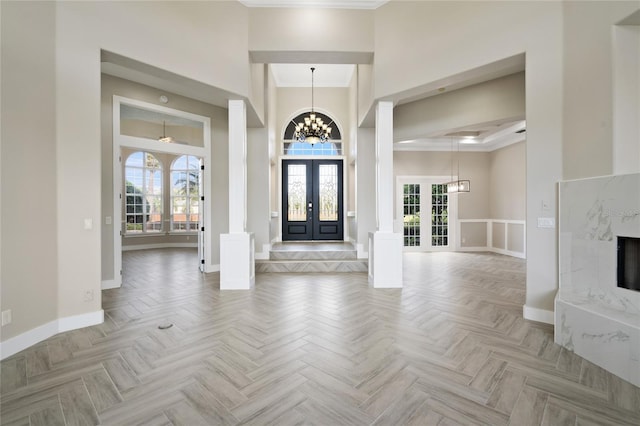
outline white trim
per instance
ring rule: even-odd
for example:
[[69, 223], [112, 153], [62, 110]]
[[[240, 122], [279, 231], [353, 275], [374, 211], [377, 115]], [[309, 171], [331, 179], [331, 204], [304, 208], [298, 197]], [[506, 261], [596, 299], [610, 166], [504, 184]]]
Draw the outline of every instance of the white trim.
[[523, 315], [524, 319], [554, 325], [554, 311], [544, 310], [545, 309], [534, 308], [523, 304]]
[[[112, 125], [113, 135], [113, 223], [120, 223], [120, 228], [114, 226], [114, 279], [115, 287], [120, 287], [122, 283], [120, 272], [122, 268], [122, 237], [120, 233], [123, 228], [122, 223], [122, 165], [120, 158], [122, 146], [143, 150], [181, 155], [192, 155], [202, 158], [205, 166], [204, 175], [204, 194], [205, 198], [202, 216], [203, 221], [206, 225], [203, 237], [205, 246], [210, 249], [205, 250], [205, 272], [212, 272], [219, 269], [219, 265], [212, 265], [212, 259], [213, 235], [211, 230], [210, 221], [212, 197], [211, 186], [211, 143], [212, 137], [211, 118], [158, 105], [114, 95], [113, 100], [113, 121]], [[154, 140], [120, 135], [120, 103], [141, 107], [148, 110], [161, 112], [202, 122], [204, 146], [200, 147], [178, 144], [168, 144]], [[199, 241], [202, 233], [197, 232]]]
[[98, 311], [57, 319], [20, 334], [0, 343], [0, 359], [5, 359], [44, 340], [57, 334], [63, 332], [100, 324], [104, 321], [104, 312], [102, 309]]
[[[458, 251], [465, 252], [479, 252], [483, 251], [506, 255], [522, 259], [526, 259], [526, 220], [520, 220], [486, 219], [459, 219], [457, 226], [457, 234], [458, 236], [456, 242]], [[487, 246], [466, 247], [468, 246], [462, 247], [461, 223], [486, 223], [486, 236]], [[508, 246], [508, 224], [514, 224], [523, 225], [523, 252], [506, 249]], [[505, 225], [505, 232], [503, 244], [505, 249], [500, 248], [494, 247], [493, 240], [493, 223], [500, 223]]]
[[77, 329], [99, 324], [104, 323], [104, 312], [101, 308], [99, 311], [92, 312], [58, 319], [58, 332], [64, 332]]
[[117, 281], [113, 279], [114, 280], [102, 280], [101, 285], [101, 290], [105, 290], [115, 288], [121, 287], [120, 286]]
[[[404, 238], [403, 241], [403, 252], [428, 252], [457, 251], [459, 247], [458, 241], [459, 237], [458, 202], [457, 197], [452, 194], [448, 194], [448, 211], [454, 213], [449, 215], [449, 234], [447, 235], [449, 243], [447, 246], [431, 246], [430, 242], [430, 238], [421, 238], [421, 245], [419, 246], [404, 246]], [[396, 177], [395, 193], [396, 191], [394, 231], [403, 234], [403, 185], [408, 184], [419, 184], [424, 185], [441, 184], [458, 178], [455, 176], [437, 176], [422, 176], [402, 175]], [[421, 203], [423, 200], [427, 203], [420, 208], [425, 207], [423, 211], [431, 211], [431, 197], [429, 193], [429, 196], [421, 197]], [[428, 229], [430, 234], [430, 225], [425, 224], [424, 228]], [[423, 241], [429, 241], [429, 245], [422, 245]]]
[[198, 246], [197, 241], [192, 243], [166, 243], [146, 244], [122, 245], [122, 252], [126, 251], [145, 250], [149, 249], [170, 248], [197, 248]]

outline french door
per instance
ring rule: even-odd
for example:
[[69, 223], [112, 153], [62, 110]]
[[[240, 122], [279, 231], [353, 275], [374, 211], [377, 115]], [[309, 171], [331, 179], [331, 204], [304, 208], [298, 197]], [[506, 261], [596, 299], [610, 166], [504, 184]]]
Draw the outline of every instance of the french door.
[[289, 159], [282, 162], [282, 241], [307, 240], [343, 240], [343, 160], [319, 160]]
[[397, 193], [399, 197], [397, 204], [397, 218], [402, 221], [403, 243], [405, 251], [438, 251], [455, 250], [455, 227], [457, 215], [456, 208], [457, 204], [455, 196], [447, 193], [447, 188], [442, 179], [425, 177], [398, 177]]

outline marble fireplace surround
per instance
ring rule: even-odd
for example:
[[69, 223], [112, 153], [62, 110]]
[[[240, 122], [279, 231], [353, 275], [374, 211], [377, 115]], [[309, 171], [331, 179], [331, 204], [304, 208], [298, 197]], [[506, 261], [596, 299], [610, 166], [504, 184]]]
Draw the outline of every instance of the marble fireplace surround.
[[640, 292], [617, 287], [617, 236], [640, 238], [640, 173], [559, 182], [559, 240], [560, 266], [559, 289], [555, 303], [555, 339], [557, 343], [636, 386], [640, 386]]

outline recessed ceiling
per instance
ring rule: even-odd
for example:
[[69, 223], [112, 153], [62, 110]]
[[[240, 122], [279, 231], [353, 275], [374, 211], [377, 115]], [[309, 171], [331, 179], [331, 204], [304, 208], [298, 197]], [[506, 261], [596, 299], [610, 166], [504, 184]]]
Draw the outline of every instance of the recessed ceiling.
[[389, 1], [390, 0], [240, 0], [238, 1], [248, 7], [285, 7], [289, 8], [294, 7], [323, 8], [361, 9], [375, 9]]
[[355, 70], [355, 65], [351, 64], [321, 64], [317, 65], [311, 64], [270, 64], [273, 73], [275, 82], [277, 87], [311, 87], [311, 67], [315, 67], [314, 78], [314, 87], [348, 87]]
[[521, 119], [512, 119], [471, 125], [461, 128], [444, 130], [428, 137], [413, 140], [399, 141], [394, 142], [394, 150], [401, 151], [446, 151], [451, 150], [453, 145], [461, 151], [476, 151], [489, 152], [516, 143], [526, 140], [526, 121]]

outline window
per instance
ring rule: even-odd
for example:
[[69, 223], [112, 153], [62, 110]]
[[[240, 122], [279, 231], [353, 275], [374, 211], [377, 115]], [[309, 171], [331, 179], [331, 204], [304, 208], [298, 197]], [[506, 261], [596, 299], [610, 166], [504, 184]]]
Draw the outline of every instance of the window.
[[172, 163], [171, 172], [171, 231], [197, 231], [199, 222], [199, 208], [200, 202], [199, 191], [200, 169], [200, 160], [196, 156], [184, 155], [179, 157]]
[[406, 251], [441, 251], [452, 250], [454, 241], [452, 234], [455, 228], [450, 221], [451, 216], [455, 219], [455, 213], [456, 198], [450, 196], [447, 192], [447, 185], [441, 183], [440, 177], [399, 177], [398, 182], [398, 204], [397, 217], [401, 218], [403, 227], [403, 244]]
[[283, 139], [284, 143], [283, 151], [285, 155], [298, 155], [311, 156], [316, 155], [325, 156], [342, 155], [341, 133], [333, 119], [326, 115], [318, 112], [313, 112], [318, 116], [326, 123], [330, 124], [332, 128], [332, 132], [331, 139], [324, 143], [311, 144], [304, 142], [298, 142], [293, 139], [296, 123], [304, 121], [304, 117], [309, 115], [312, 112], [308, 111], [299, 115], [291, 120], [285, 131]]
[[404, 213], [403, 217], [404, 231], [404, 247], [420, 247], [420, 184], [404, 184], [404, 201], [403, 205]]
[[432, 202], [431, 209], [432, 219], [431, 223], [432, 229], [432, 246], [437, 247], [448, 246], [448, 201], [447, 184], [432, 184]]
[[128, 156], [125, 165], [125, 204], [126, 226], [125, 230], [127, 234], [160, 232], [162, 228], [162, 193], [163, 189], [162, 166], [153, 154], [146, 152], [135, 152]]

